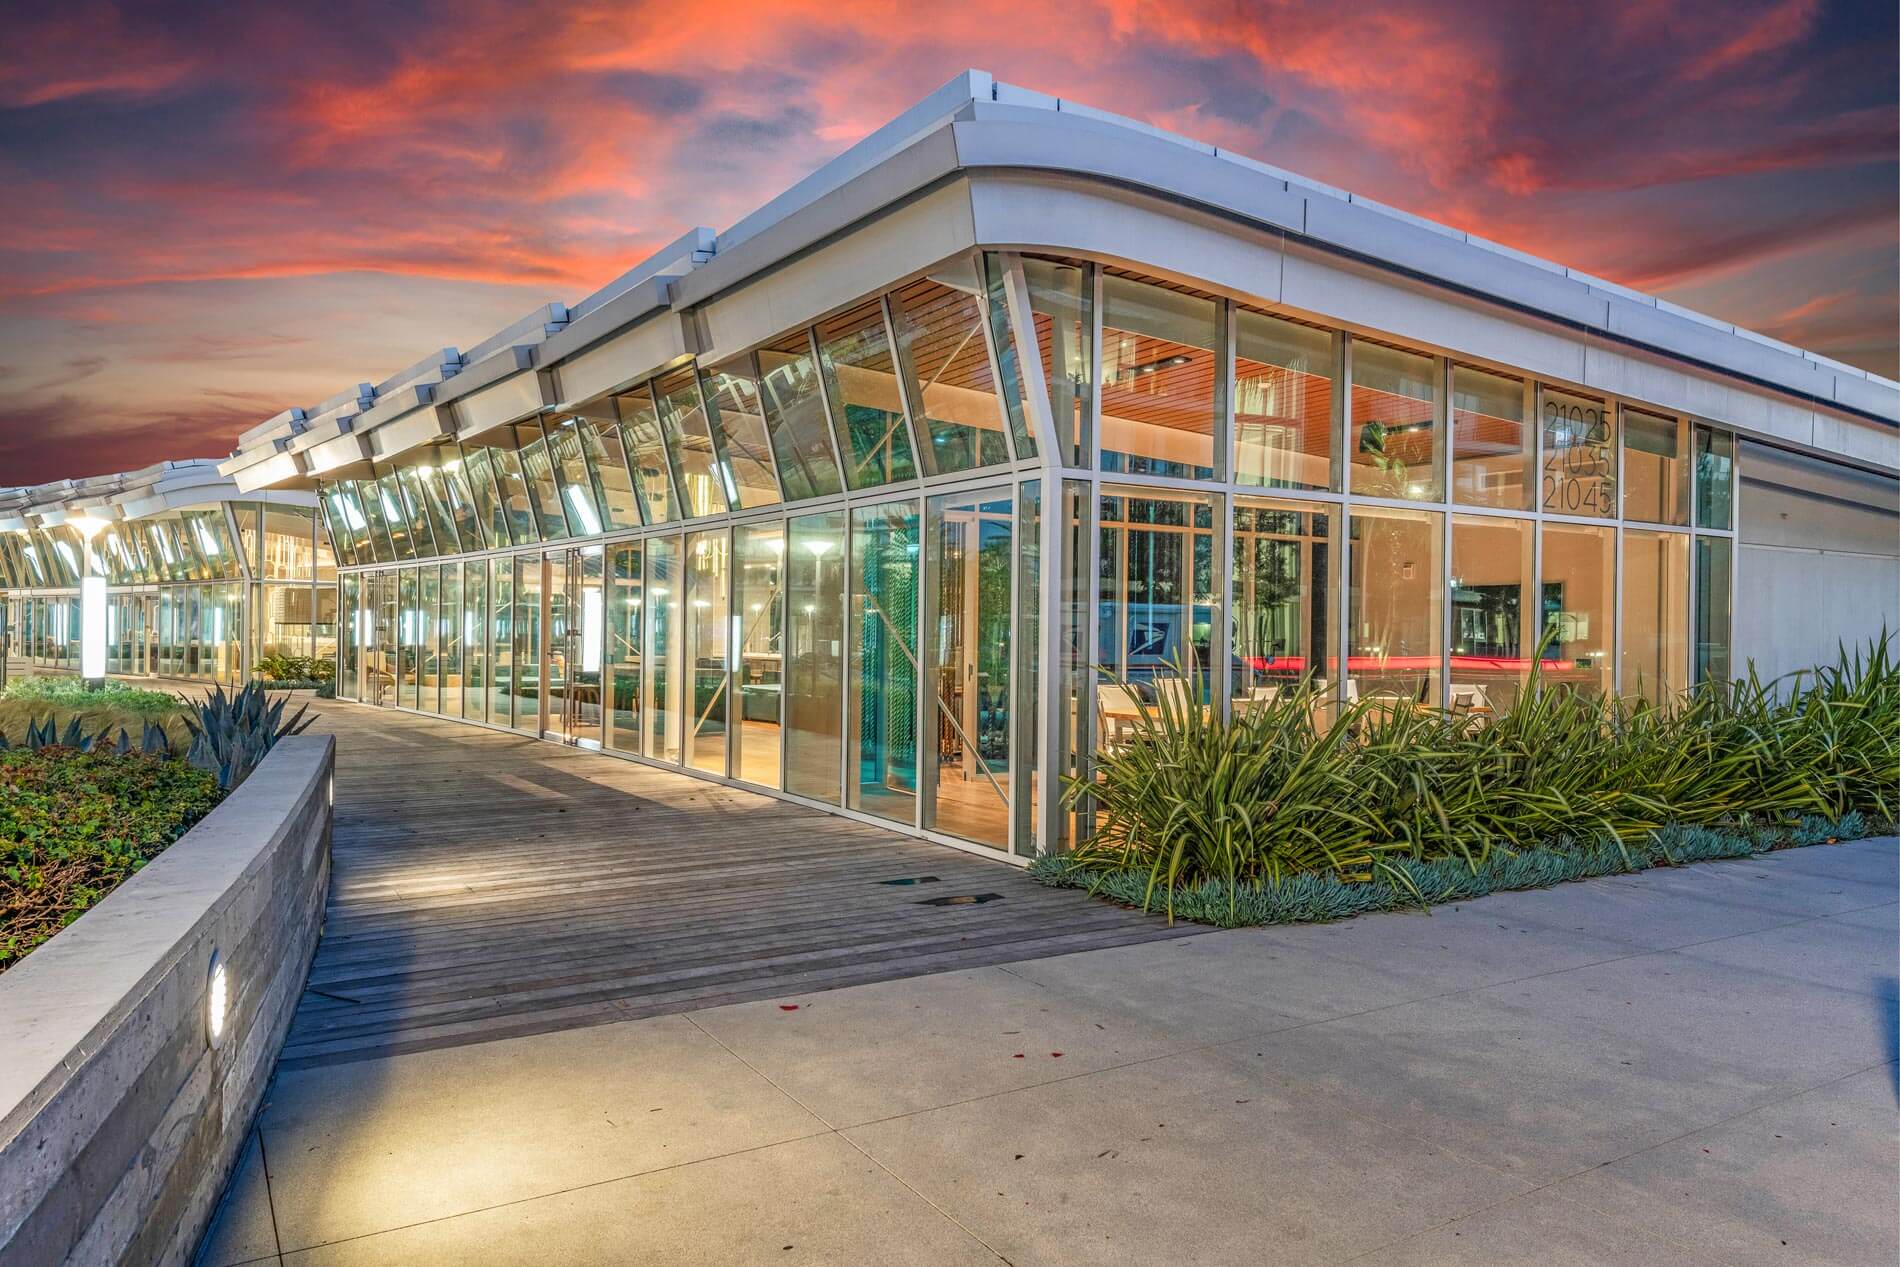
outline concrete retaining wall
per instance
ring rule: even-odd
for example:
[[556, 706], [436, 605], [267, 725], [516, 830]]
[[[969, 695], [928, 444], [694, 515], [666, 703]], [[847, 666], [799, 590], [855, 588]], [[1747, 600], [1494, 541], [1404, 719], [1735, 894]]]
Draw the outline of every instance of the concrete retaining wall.
[[[320, 933], [330, 864], [332, 737], [300, 736], [283, 740], [232, 796], [186, 835], [71, 926], [0, 978], [0, 1260], [11, 1264], [100, 1263], [175, 1264], [190, 1261], [235, 1164], [291, 1019]], [[220, 1041], [212, 1047], [207, 1008], [213, 955], [225, 970], [227, 1003]]]

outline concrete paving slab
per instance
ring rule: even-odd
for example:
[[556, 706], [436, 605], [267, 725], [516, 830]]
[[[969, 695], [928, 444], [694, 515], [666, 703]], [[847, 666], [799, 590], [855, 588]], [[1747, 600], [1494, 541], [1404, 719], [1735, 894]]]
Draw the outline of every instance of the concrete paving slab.
[[1889, 1264], [1900, 1260], [1900, 1160], [1893, 1066], [1871, 1069], [1614, 1162], [1557, 1184], [1553, 1192], [1598, 1212], [1604, 1220], [1682, 1242], [1729, 1263], [1783, 1265], [1791, 1262]]
[[1900, 940], [1890, 922], [1886, 928], [1853, 920], [1846, 914], [1804, 921], [1741, 936], [1686, 947], [1676, 952], [1689, 958], [1739, 968], [1786, 981], [1799, 981], [1830, 990], [1846, 990], [1877, 999], [1892, 995], [1895, 978], [1900, 976]]
[[239, 1163], [230, 1184], [223, 1207], [202, 1245], [196, 1267], [231, 1267], [263, 1261], [276, 1261], [278, 1246], [258, 1134], [254, 1129], [240, 1155]]
[[283, 1074], [260, 1120], [283, 1252], [778, 1142], [821, 1132], [823, 1125], [682, 1017], [664, 1017]]
[[1781, 862], [1782, 853], [1750, 859], [1731, 860], [1673, 868], [1657, 868], [1632, 875], [1609, 878], [1611, 884], [1658, 893], [1781, 913], [1793, 917], [1811, 917], [1834, 914], [1887, 900], [1897, 889], [1894, 881], [1866, 877], [1865, 868], [1842, 865], [1818, 870]]
[[1273, 1070], [1246, 1071], [1210, 1052], [1192, 1052], [850, 1129], [845, 1134], [1018, 1267], [1034, 1264], [1290, 1264], [1334, 1262], [1524, 1191], [1529, 1185], [1357, 1114], [1302, 1081]]
[[1185, 1049], [1194, 1039], [1128, 1016], [1088, 1007], [999, 968], [985, 968], [694, 1012], [694, 1021], [829, 1125], [839, 1127], [943, 1105]]
[[829, 1136], [792, 1142], [449, 1218], [286, 1256], [295, 1267], [374, 1267], [418, 1264], [560, 1263], [565, 1265], [676, 1264], [876, 1264], [956, 1267], [998, 1264], [998, 1257], [840, 1137]]
[[1720, 1267], [1721, 1259], [1706, 1257], [1685, 1246], [1605, 1218], [1597, 1212], [1551, 1194], [1547, 1188], [1504, 1202], [1351, 1261], [1371, 1267], [1513, 1267], [1531, 1262], [1543, 1267]]
[[1900, 838], [1891, 837], [1852, 842], [1831, 846], [1817, 846], [1775, 851], [1758, 860], [1764, 865], [1790, 871], [1805, 872], [1886, 886], [1890, 891], [1900, 886]]
[[1881, 1017], [1868, 997], [1663, 952], [1269, 1034], [1223, 1048], [1245, 1062], [1311, 1079], [1364, 1111], [1487, 1164], [1546, 1183], [1884, 1059]]

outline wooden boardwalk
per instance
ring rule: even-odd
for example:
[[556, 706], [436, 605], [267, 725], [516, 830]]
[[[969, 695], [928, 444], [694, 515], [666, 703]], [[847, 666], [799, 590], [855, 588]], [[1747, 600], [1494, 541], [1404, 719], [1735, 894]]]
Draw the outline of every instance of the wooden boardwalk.
[[[280, 1061], [285, 1069], [341, 1062], [1176, 936], [1195, 930], [1034, 884], [1013, 867], [820, 812], [623, 760], [473, 726], [347, 704], [327, 704], [316, 727], [339, 738], [333, 876], [325, 932]], [[921, 905], [925, 899], [985, 893], [1000, 897], [980, 904]]]

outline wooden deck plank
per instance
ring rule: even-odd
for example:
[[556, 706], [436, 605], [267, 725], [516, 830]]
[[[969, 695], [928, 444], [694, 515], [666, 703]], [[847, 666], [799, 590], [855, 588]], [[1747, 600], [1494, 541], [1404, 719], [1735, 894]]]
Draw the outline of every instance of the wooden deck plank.
[[[336, 825], [326, 930], [282, 1055], [284, 1068], [343, 1062], [1189, 934], [1195, 931], [1035, 885], [1010, 865], [771, 798], [608, 756], [478, 727], [348, 704], [325, 703], [316, 727], [338, 737]], [[920, 899], [960, 893], [997, 893], [1004, 900], [962, 907], [919, 906]], [[895, 887], [878, 881], [927, 875], [937, 883]]]

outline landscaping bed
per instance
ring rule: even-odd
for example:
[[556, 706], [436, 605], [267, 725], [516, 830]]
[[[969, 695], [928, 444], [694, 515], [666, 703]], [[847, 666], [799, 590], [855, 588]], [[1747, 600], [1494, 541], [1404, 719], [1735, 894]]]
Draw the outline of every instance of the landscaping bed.
[[1884, 640], [1827, 668], [1772, 685], [1749, 679], [1703, 685], [1664, 708], [1584, 696], [1563, 688], [1529, 689], [1515, 707], [1483, 720], [1362, 701], [1333, 716], [1313, 696], [1294, 691], [1232, 723], [1163, 702], [1144, 716], [1131, 743], [1098, 758], [1096, 779], [1069, 782], [1068, 802], [1094, 812], [1096, 834], [1072, 852], [1039, 859], [1029, 870], [1035, 879], [1178, 917], [1225, 926], [1322, 920], [1656, 866], [1726, 857], [1891, 831], [1900, 803], [1900, 672]]

